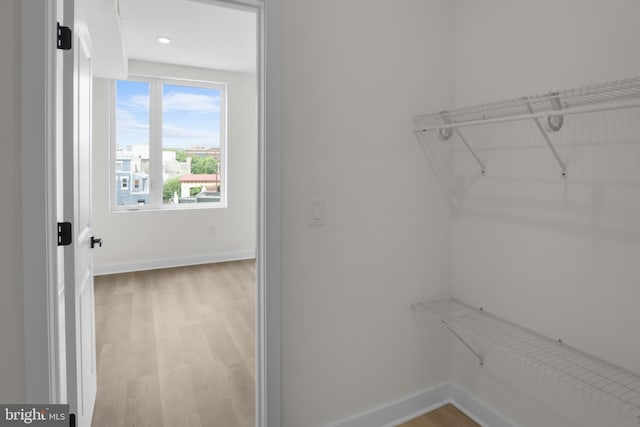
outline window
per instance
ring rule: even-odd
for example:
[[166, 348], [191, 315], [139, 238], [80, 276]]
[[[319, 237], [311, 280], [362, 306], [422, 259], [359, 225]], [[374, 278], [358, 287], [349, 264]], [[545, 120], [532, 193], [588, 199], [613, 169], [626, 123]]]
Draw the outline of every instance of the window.
[[113, 198], [112, 209], [162, 208], [207, 207], [225, 206], [226, 196], [225, 165], [225, 149], [226, 143], [225, 122], [226, 88], [225, 84], [145, 78], [115, 82], [115, 93], [113, 107], [115, 122], [115, 135], [112, 171], [121, 184], [112, 190]]

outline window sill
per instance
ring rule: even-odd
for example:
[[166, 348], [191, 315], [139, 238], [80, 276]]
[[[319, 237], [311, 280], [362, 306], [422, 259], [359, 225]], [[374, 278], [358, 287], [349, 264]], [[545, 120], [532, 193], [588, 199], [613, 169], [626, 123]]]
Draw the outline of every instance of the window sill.
[[110, 207], [110, 213], [123, 213], [146, 212], [172, 212], [189, 211], [200, 210], [223, 209], [227, 208], [226, 203], [195, 203], [193, 204], [184, 204], [183, 206], [165, 205], [159, 207], [153, 206], [141, 206], [119, 207]]

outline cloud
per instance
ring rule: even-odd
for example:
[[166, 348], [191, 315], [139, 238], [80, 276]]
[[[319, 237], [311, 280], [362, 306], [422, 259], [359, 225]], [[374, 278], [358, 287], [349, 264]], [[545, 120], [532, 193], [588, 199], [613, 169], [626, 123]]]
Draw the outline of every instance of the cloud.
[[[207, 89], [189, 92], [171, 87], [165, 93], [163, 97], [163, 112], [172, 114], [163, 116], [162, 136], [163, 146], [170, 146], [181, 147], [193, 145], [206, 146], [218, 146], [220, 142], [220, 135], [217, 129], [216, 117], [220, 110], [220, 95], [218, 91]], [[150, 135], [149, 96], [145, 94], [131, 94], [118, 99], [116, 120], [118, 144], [128, 145], [137, 144], [148, 144]]]
[[[180, 92], [182, 91], [172, 89], [164, 94], [163, 99], [163, 112], [184, 112], [207, 113], [216, 113], [220, 111], [220, 96], [219, 92], [208, 89], [202, 89], [203, 93]], [[125, 97], [118, 98], [118, 109], [134, 112], [148, 112], [150, 108], [150, 99], [149, 94], [136, 94]], [[206, 91], [212, 94], [205, 93]]]
[[131, 112], [124, 110], [118, 108], [116, 118], [117, 128], [119, 132], [142, 132], [140, 131], [149, 132], [149, 124], [138, 120], [135, 117]]
[[138, 95], [133, 95], [128, 98], [126, 102], [128, 106], [135, 110], [140, 110], [149, 111], [149, 95], [143, 94]]
[[220, 99], [219, 95], [213, 95], [197, 94], [181, 92], [170, 92], [163, 97], [163, 112], [186, 112], [209, 113], [220, 112]]
[[123, 110], [135, 112], [148, 112], [150, 108], [149, 105], [149, 94], [138, 94], [136, 95], [132, 95], [125, 98], [118, 97], [118, 110]]

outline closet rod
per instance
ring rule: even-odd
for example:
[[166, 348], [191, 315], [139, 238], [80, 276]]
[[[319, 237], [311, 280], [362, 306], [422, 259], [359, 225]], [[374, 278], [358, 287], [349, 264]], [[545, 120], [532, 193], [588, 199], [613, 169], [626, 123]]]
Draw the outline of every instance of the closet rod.
[[443, 129], [453, 129], [463, 127], [500, 123], [537, 119], [546, 119], [550, 116], [552, 117], [560, 115], [564, 116], [597, 112], [610, 111], [640, 107], [640, 101], [611, 105], [597, 105], [582, 107], [569, 107], [566, 109], [535, 113], [521, 114], [512, 116], [482, 119], [430, 126], [414, 131], [415, 133], [419, 133], [431, 131], [437, 131]]

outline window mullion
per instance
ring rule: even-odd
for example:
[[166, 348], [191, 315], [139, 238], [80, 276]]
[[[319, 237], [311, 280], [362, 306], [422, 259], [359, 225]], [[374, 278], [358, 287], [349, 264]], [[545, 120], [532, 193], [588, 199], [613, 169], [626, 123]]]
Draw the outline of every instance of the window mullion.
[[156, 80], [152, 80], [150, 86], [150, 173], [151, 177], [150, 196], [151, 207], [158, 208], [162, 207], [163, 164], [162, 157], [162, 84]]

